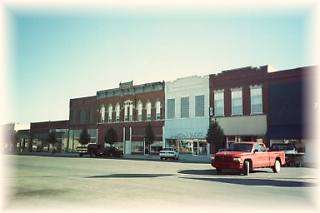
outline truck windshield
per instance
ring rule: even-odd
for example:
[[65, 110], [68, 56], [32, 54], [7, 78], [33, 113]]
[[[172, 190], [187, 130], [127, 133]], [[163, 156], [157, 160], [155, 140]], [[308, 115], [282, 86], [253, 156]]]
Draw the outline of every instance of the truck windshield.
[[234, 143], [230, 145], [230, 147], [226, 150], [231, 151], [238, 151], [247, 152], [251, 152], [252, 148], [253, 145], [248, 143]]

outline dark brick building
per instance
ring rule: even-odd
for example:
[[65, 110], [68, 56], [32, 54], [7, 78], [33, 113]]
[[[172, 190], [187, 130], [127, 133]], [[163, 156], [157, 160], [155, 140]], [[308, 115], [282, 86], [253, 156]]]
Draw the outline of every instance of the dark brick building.
[[268, 78], [269, 87], [268, 91], [269, 97], [268, 106], [269, 110], [268, 115], [268, 129], [267, 136], [271, 143], [282, 141], [290, 141], [295, 143], [297, 147], [303, 151], [305, 146], [304, 140], [308, 138], [307, 132], [310, 122], [308, 119], [307, 113], [312, 113], [311, 100], [309, 94], [308, 85], [311, 85], [311, 78], [314, 74], [314, 67], [302, 67], [294, 69], [286, 70], [277, 72], [269, 73]]
[[89, 96], [87, 97], [82, 97], [78, 98], [70, 99], [69, 106], [69, 121], [70, 119], [69, 128], [69, 149], [74, 150], [79, 145], [79, 140], [80, 134], [83, 129], [87, 129], [90, 135], [92, 143], [96, 143], [98, 135], [97, 130], [97, 122], [98, 118], [97, 105], [97, 100], [96, 96]]

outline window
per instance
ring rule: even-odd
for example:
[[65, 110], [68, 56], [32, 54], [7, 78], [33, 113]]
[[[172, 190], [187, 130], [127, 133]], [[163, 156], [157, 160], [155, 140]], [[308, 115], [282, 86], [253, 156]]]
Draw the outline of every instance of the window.
[[151, 104], [149, 101], [146, 105], [146, 106], [147, 120], [151, 120]]
[[120, 106], [118, 102], [115, 108], [116, 114], [116, 122], [119, 122], [120, 120]]
[[188, 118], [189, 116], [189, 97], [182, 97], [181, 100], [181, 118]]
[[195, 96], [195, 116], [199, 117], [204, 116], [204, 95], [199, 95], [201, 96]]
[[157, 101], [156, 104], [156, 120], [159, 120], [161, 117], [161, 105], [160, 101]]
[[101, 121], [102, 122], [106, 121], [105, 120], [105, 107], [103, 104], [100, 109]]
[[129, 105], [125, 103], [124, 106], [124, 121], [128, 121], [128, 107]]
[[83, 124], [86, 122], [86, 111], [84, 110], [80, 110], [80, 123]]
[[128, 100], [124, 102], [124, 121], [130, 121], [134, 120], [131, 118], [133, 118], [132, 114], [133, 116], [133, 105], [132, 101]]
[[216, 90], [218, 91], [214, 91], [214, 115], [217, 116], [224, 116], [224, 91], [222, 90]]
[[108, 122], [111, 122], [112, 121], [112, 117], [113, 109], [112, 105], [109, 105], [108, 110]]
[[169, 119], [173, 119], [175, 116], [175, 99], [167, 99], [167, 118]]
[[251, 110], [251, 114], [261, 114], [263, 112], [262, 95], [262, 87], [260, 86], [251, 86], [250, 89]]
[[131, 102], [129, 106], [129, 121], [132, 121], [133, 119], [133, 103]]
[[237, 88], [239, 89], [233, 89], [231, 90], [232, 106], [232, 115], [241, 115], [243, 114], [242, 97], [242, 88]]
[[138, 114], [138, 118], [137, 119], [138, 121], [142, 121], [142, 114], [143, 106], [141, 102], [139, 100], [137, 108]]

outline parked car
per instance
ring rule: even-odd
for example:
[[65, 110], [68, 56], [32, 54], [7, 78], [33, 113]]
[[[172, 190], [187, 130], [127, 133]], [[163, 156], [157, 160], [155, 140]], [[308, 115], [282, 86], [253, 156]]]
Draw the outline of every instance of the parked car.
[[86, 145], [81, 145], [76, 148], [77, 152], [78, 152], [80, 157], [81, 157], [86, 154], [89, 154], [91, 158], [92, 157], [122, 157], [122, 151], [114, 147], [104, 147], [100, 144], [91, 143]]
[[284, 151], [286, 160], [286, 166], [297, 166], [299, 167], [303, 165], [303, 157], [304, 153], [298, 153], [298, 151], [295, 146], [291, 143], [273, 143], [270, 148], [271, 151]]
[[211, 165], [217, 169], [215, 170], [219, 173], [224, 169], [231, 169], [236, 170], [241, 172], [245, 175], [247, 175], [255, 169], [258, 168], [272, 168], [273, 172], [276, 173], [280, 172], [281, 166], [285, 164], [285, 153], [282, 151], [268, 151], [264, 144], [259, 142], [240, 142], [231, 144], [229, 148], [224, 151], [218, 152], [211, 158]]
[[179, 153], [173, 148], [165, 148], [161, 150], [159, 154], [161, 160], [172, 159], [178, 160], [179, 156]]
[[297, 149], [295, 147], [292, 143], [273, 143], [270, 148], [271, 151], [284, 151], [285, 154], [294, 154], [298, 153]]

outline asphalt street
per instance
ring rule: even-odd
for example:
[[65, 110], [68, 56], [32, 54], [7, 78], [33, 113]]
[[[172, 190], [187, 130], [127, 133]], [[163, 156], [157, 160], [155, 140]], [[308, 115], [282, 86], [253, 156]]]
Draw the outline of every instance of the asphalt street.
[[27, 156], [6, 156], [12, 172], [8, 173], [5, 177], [9, 193], [5, 210], [9, 211], [32, 210], [36, 212], [41, 209], [58, 209], [71, 210], [77, 208], [86, 212], [88, 209], [93, 211], [101, 208], [109, 210], [148, 210], [159, 211], [169, 209], [188, 210], [192, 211], [201, 209], [240, 208], [264, 210], [271, 208], [278, 210], [288, 209], [314, 212], [317, 206], [315, 193], [318, 181], [316, 169], [310, 168], [282, 168], [279, 174], [273, 173], [271, 169], [259, 169], [247, 176], [240, 175], [229, 171], [218, 176], [211, 165], [198, 163], [167, 162], [140, 160], [74, 158]]

